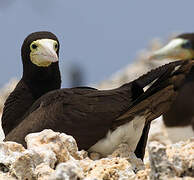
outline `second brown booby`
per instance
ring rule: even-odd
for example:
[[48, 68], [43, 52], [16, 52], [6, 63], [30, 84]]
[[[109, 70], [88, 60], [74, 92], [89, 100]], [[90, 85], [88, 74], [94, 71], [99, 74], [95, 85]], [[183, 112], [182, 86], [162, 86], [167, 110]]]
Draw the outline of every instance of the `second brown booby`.
[[[170, 139], [174, 142], [180, 141], [181, 140], [185, 140], [191, 137], [194, 137], [194, 67], [192, 67], [190, 72], [187, 76], [184, 83], [180, 89], [179, 93], [175, 100], [168, 111], [163, 114], [163, 119], [165, 126], [166, 124], [168, 134]], [[160, 49], [154, 52], [150, 58], [151, 59], [169, 59], [173, 61], [178, 60], [183, 60], [194, 59], [194, 33], [184, 33], [172, 39], [167, 45]]]
[[[87, 87], [81, 87], [55, 90], [51, 90], [46, 86], [42, 86], [38, 82], [47, 83], [43, 79], [49, 75], [57, 76], [58, 72], [58, 58], [59, 44], [56, 48], [56, 39], [45, 33], [36, 37], [36, 33], [32, 34], [28, 36], [22, 47], [25, 51], [26, 55], [22, 55], [23, 61], [27, 63], [27, 66], [23, 66], [23, 77], [26, 73], [29, 75], [26, 80], [27, 92], [23, 93], [22, 98], [18, 96], [9, 101], [9, 103], [5, 103], [4, 113], [10, 118], [15, 113], [9, 110], [13, 103], [18, 102], [24, 105], [27, 101], [23, 96], [28, 96], [30, 94], [37, 99], [36, 92], [43, 93], [33, 104], [28, 106], [28, 110], [20, 114], [17, 126], [8, 133], [5, 140], [14, 141], [25, 144], [24, 139], [28, 133], [36, 132], [49, 128], [55, 131], [64, 132], [72, 136], [76, 139], [79, 149], [83, 149], [98, 152], [104, 155], [110, 154], [122, 143], [127, 143], [139, 158], [143, 159], [149, 130], [151, 121], [167, 111], [176, 96], [184, 78], [192, 66], [193, 61], [179, 61], [168, 64], [151, 71], [137, 79], [112, 90], [99, 90]], [[47, 68], [56, 66], [56, 69], [52, 71], [47, 71]], [[7, 127], [14, 122], [12, 118], [8, 123]], [[36, 73], [44, 71], [41, 76]], [[19, 111], [16, 105], [14, 111]], [[12, 93], [14, 95], [17, 88]], [[6, 122], [6, 117], [2, 120]], [[42, 89], [39, 91], [39, 85]], [[147, 90], [143, 90], [148, 86]]]

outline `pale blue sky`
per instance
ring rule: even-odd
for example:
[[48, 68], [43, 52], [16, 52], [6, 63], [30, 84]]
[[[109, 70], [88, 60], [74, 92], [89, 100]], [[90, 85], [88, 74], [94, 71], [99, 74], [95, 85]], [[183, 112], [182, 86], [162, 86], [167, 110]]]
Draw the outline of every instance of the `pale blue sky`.
[[[22, 68], [20, 56], [20, 48], [24, 38], [30, 33], [35, 31], [44, 30], [52, 31], [58, 36], [61, 45], [60, 54], [60, 66], [62, 70], [63, 77], [65, 83], [65, 70], [72, 63], [78, 63], [84, 69], [86, 77], [86, 84], [96, 83], [108, 77], [113, 73], [131, 62], [134, 58], [139, 50], [145, 48], [150, 40], [156, 37], [167, 38], [167, 36], [173, 32], [193, 32], [194, 28], [194, 9], [194, 0], [181, 1], [173, 0], [164, 0], [160, 1], [152, 0], [143, 1], [137, 0], [132, 1], [128, 0], [50, 0], [0, 0], [0, 59], [1, 63], [0, 70], [0, 85], [5, 84], [10, 78], [15, 77], [20, 78], [22, 73]], [[67, 84], [63, 83], [64, 88]]]

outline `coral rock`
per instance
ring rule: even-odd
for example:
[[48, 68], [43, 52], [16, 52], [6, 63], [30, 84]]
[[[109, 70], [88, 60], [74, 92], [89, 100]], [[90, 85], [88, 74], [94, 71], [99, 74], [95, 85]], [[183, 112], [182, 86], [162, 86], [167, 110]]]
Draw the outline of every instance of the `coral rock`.
[[186, 142], [181, 142], [174, 144], [166, 146], [163, 145], [157, 142], [151, 142], [149, 145], [149, 153], [151, 168], [151, 179], [166, 179], [182, 177], [194, 177], [194, 139], [191, 139]]
[[89, 170], [87, 173], [87, 178], [92, 178], [94, 177], [98, 179], [109, 180], [117, 180], [122, 177], [122, 179], [129, 179], [135, 178], [135, 174], [132, 169], [131, 165], [126, 159], [122, 158], [114, 158], [110, 159], [109, 158], [105, 158], [98, 160], [88, 164]]
[[25, 148], [21, 145], [17, 143], [13, 142], [3, 142], [1, 143], [0, 144], [0, 170], [3, 172], [8, 172], [10, 168], [11, 165], [15, 162], [17, 158], [21, 156], [22, 152], [26, 151], [25, 150]]
[[174, 177], [175, 175], [175, 169], [174, 171], [172, 163], [169, 162], [166, 153], [166, 147], [163, 145], [155, 141], [154, 141], [149, 144], [149, 154], [151, 166], [152, 171], [151, 172], [151, 179], [155, 180], [164, 178], [169, 179], [167, 178]]
[[130, 147], [126, 144], [120, 144], [118, 148], [112, 153], [113, 154], [107, 157], [119, 157], [127, 159], [130, 164], [131, 162], [132, 168], [135, 171], [137, 171], [145, 169], [144, 165], [141, 159], [137, 158], [134, 152], [130, 150]]
[[50, 130], [45, 130], [41, 132], [29, 134], [26, 138], [28, 150], [21, 145], [13, 142], [6, 142], [0, 143], [0, 179], [17, 179], [21, 180], [25, 179], [32, 180], [105, 180], [125, 180], [174, 179], [179, 179], [183, 177], [188, 180], [194, 177], [194, 139], [191, 139], [186, 142], [180, 142], [176, 144], [166, 145], [154, 141], [149, 144], [149, 152], [150, 164], [144, 166], [143, 162], [135, 156], [134, 152], [132, 152], [127, 144], [122, 144], [110, 155], [108, 157], [100, 158], [100, 154], [94, 152], [89, 154], [96, 160], [90, 159], [85, 151], [78, 151], [78, 149], [74, 138], [63, 133], [57, 133]]
[[62, 133], [55, 132], [51, 130], [43, 130], [42, 132], [38, 133], [34, 133], [27, 135], [25, 139], [27, 143], [27, 148], [33, 150], [42, 154], [45, 158], [45, 162], [49, 163], [51, 167], [54, 167], [56, 161], [60, 163], [61, 162], [65, 162], [71, 159], [72, 157], [76, 159], [83, 159], [84, 155], [84, 153], [82, 152], [78, 152], [77, 144], [76, 143], [73, 137]]
[[50, 176], [51, 176], [54, 171], [54, 169], [53, 169], [47, 164], [41, 163], [43, 164], [38, 165], [35, 170], [34, 173], [37, 180], [48, 180]]
[[18, 180], [15, 178], [10, 176], [10, 175], [3, 173], [0, 172], [0, 180]]
[[70, 160], [70, 161], [63, 163], [59, 164], [56, 169], [56, 170], [51, 176], [49, 179], [50, 180], [78, 180], [78, 179], [80, 180], [84, 178], [84, 176], [81, 168], [78, 162]]
[[17, 178], [22, 180], [25, 179], [33, 179], [34, 177], [34, 168], [38, 165], [44, 161], [41, 159], [39, 154], [33, 151], [29, 150], [25, 150], [23, 146], [19, 144], [12, 142], [3, 142], [5, 143], [0, 143], [0, 170], [5, 173], [8, 173], [8, 175], [11, 175]]
[[194, 138], [189, 139], [191, 140], [186, 141], [182, 141], [175, 144], [174, 144], [167, 146], [167, 150], [166, 151], [169, 161], [171, 161], [172, 162], [177, 176], [179, 177], [186, 176], [190, 176], [194, 178]]
[[10, 169], [10, 173], [15, 176], [19, 179], [23, 180], [24, 179], [34, 179], [34, 173], [35, 167], [43, 162], [43, 161], [38, 153], [28, 150], [27, 150], [19, 156], [12, 165]]

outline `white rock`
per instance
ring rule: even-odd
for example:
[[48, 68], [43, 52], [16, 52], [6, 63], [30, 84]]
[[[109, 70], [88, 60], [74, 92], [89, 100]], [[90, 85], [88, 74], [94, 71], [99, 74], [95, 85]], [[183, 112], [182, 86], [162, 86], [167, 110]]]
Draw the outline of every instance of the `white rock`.
[[78, 179], [80, 180], [84, 178], [84, 175], [82, 169], [79, 164], [75, 161], [70, 160], [70, 161], [65, 162], [67, 163], [62, 163], [57, 166], [56, 170], [51, 176], [49, 179], [50, 180], [78, 180]]
[[[84, 152], [79, 152], [77, 146], [75, 139], [71, 136], [67, 135], [64, 133], [55, 132], [51, 130], [45, 129], [47, 130], [44, 130], [39, 133], [32, 133], [26, 136], [25, 141], [26, 139], [27, 144], [27, 148], [40, 153], [45, 157], [45, 162], [49, 163], [51, 167], [53, 167], [57, 160], [58, 163], [63, 162], [65, 162], [73, 158], [78, 159], [83, 159], [84, 155]], [[51, 160], [50, 162], [48, 161]]]
[[151, 168], [151, 179], [156, 180], [164, 178], [165, 179], [166, 177], [166, 179], [174, 177], [176, 175], [175, 171], [171, 162], [169, 162], [166, 153], [166, 147], [163, 145], [155, 141], [154, 141], [149, 144], [149, 153]]
[[181, 142], [174, 144], [166, 146], [163, 145], [157, 142], [151, 142], [149, 145], [149, 153], [151, 168], [151, 179], [165, 179], [177, 177], [194, 177], [194, 138], [185, 142]]
[[4, 142], [0, 143], [0, 160], [1, 168], [0, 168], [2, 172], [8, 173], [8, 175], [11, 175], [17, 178], [22, 180], [25, 179], [33, 179], [34, 177], [34, 171], [35, 167], [43, 162], [43, 160], [38, 153], [35, 152], [30, 150], [25, 150], [23, 146], [19, 144], [12, 142]]
[[118, 149], [117, 149], [109, 156], [107, 157], [112, 158], [116, 157], [125, 158], [132, 166], [132, 170], [136, 171], [134, 172], [145, 169], [144, 165], [141, 159], [137, 158], [134, 152], [131, 151], [129, 146], [127, 145], [129, 144], [122, 144], [120, 145], [119, 145]]
[[1, 142], [0, 145], [0, 163], [4, 165], [4, 169], [5, 171], [9, 171], [10, 166], [15, 162], [18, 157], [20, 157], [25, 150], [25, 148], [21, 145], [17, 143], [13, 142]]
[[43, 163], [39, 165], [35, 168], [35, 169], [34, 173], [37, 180], [48, 180], [51, 176], [54, 171], [55, 170], [51, 168], [48, 164]]

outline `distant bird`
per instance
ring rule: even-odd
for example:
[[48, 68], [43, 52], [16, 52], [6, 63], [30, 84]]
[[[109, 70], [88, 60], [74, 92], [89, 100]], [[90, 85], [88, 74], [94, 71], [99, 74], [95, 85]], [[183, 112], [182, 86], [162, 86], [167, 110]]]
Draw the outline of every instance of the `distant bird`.
[[29, 35], [26, 39], [22, 47], [23, 71], [23, 76], [17, 87], [8, 98], [5, 104], [2, 121], [5, 132], [9, 132], [6, 136], [5, 140], [15, 141], [25, 145], [24, 138], [28, 133], [40, 131], [46, 128], [52, 129], [59, 132], [64, 132], [72, 136], [76, 139], [79, 149], [84, 149], [90, 151], [100, 152], [103, 156], [113, 152], [121, 143], [127, 143], [139, 158], [143, 159], [149, 130], [151, 121], [167, 111], [176, 96], [184, 78], [192, 66], [193, 61], [181, 61], [175, 62], [165, 65], [153, 70], [137, 79], [118, 88], [111, 90], [99, 90], [88, 87], [80, 87], [65, 89], [58, 89], [60, 86], [60, 74], [58, 66], [58, 59], [59, 43], [56, 37], [52, 34], [48, 32], [39, 32]]
[[84, 81], [83, 71], [82, 67], [77, 64], [72, 64], [69, 68], [69, 72], [68, 72], [70, 84], [70, 87], [74, 87], [83, 85]]
[[[185, 140], [189, 138], [194, 136], [194, 67], [192, 67], [190, 73], [188, 74], [184, 83], [180, 89], [179, 93], [176, 99], [171, 106], [171, 108], [165, 113], [163, 115], [164, 124], [166, 125], [167, 129], [170, 139], [174, 142], [176, 142], [180, 140]], [[153, 55], [149, 58], [152, 59], [164, 59], [179, 60], [183, 60], [194, 59], [194, 33], [185, 33], [176, 37], [169, 42], [166, 46], [159, 50], [153, 53]]]

